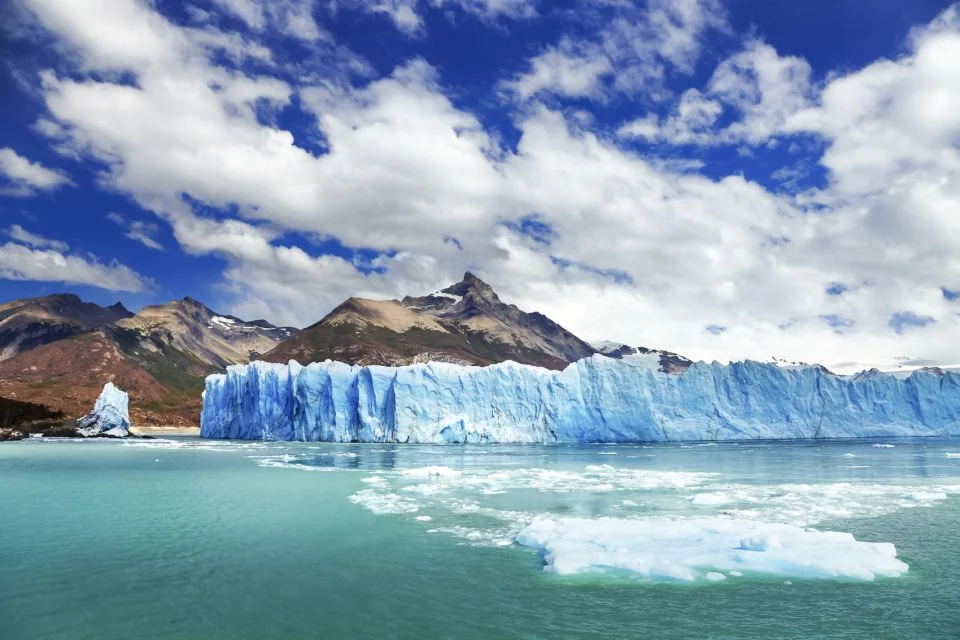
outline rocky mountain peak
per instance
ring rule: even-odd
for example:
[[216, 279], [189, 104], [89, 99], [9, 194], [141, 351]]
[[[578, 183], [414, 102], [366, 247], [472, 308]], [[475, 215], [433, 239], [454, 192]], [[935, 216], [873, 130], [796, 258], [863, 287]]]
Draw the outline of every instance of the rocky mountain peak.
[[439, 292], [456, 296], [465, 297], [470, 296], [484, 300], [494, 302], [499, 302], [499, 298], [491, 286], [469, 271], [466, 271], [461, 281], [442, 290]]
[[587, 344], [542, 314], [524, 312], [514, 305], [502, 302], [490, 285], [468, 270], [460, 282], [426, 295], [398, 300], [347, 299], [321, 320], [278, 346], [263, 358], [269, 362], [286, 362], [292, 359], [305, 363], [329, 359], [356, 364], [402, 365], [418, 362], [439, 361], [483, 365], [509, 360], [557, 369], [596, 352]]
[[133, 316], [134, 314], [123, 305], [122, 302], [119, 301], [114, 304], [107, 307], [106, 308], [117, 315], [119, 319], [120, 318], [128, 318]]
[[188, 296], [183, 298], [180, 302], [181, 305], [194, 308], [207, 310], [213, 312], [210, 310], [202, 303], [197, 300]]
[[71, 293], [56, 293], [38, 299], [38, 302], [44, 302], [55, 305], [78, 305], [82, 303], [81, 299], [78, 295]]

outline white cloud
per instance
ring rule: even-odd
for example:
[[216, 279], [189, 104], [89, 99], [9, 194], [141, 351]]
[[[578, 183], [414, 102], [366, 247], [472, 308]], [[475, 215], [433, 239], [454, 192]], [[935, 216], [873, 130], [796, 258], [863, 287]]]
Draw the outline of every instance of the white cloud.
[[212, 0], [215, 4], [231, 13], [242, 20], [250, 28], [256, 30], [262, 30], [266, 23], [264, 12], [260, 4], [254, 0]]
[[955, 145], [960, 131], [960, 84], [956, 80], [960, 71], [960, 26], [956, 26], [959, 11], [956, 6], [947, 10], [931, 28], [913, 32], [914, 51], [897, 61], [881, 60], [855, 72], [835, 78], [823, 90], [818, 105], [798, 113], [788, 120], [786, 130], [794, 132], [812, 132], [822, 136], [831, 144], [821, 161], [830, 171], [836, 190], [845, 196], [888, 192], [891, 187], [900, 193], [928, 188], [950, 192], [950, 181], [960, 169], [960, 153]]
[[623, 124], [616, 132], [619, 137], [628, 139], [635, 138], [649, 140], [656, 140], [660, 134], [659, 118], [654, 114], [649, 114], [643, 117], [633, 120]]
[[386, 16], [398, 30], [410, 36], [424, 35], [424, 16], [427, 11], [433, 9], [444, 10], [452, 18], [451, 10], [456, 9], [476, 18], [488, 22], [494, 22], [500, 19], [524, 19], [534, 17], [536, 13], [537, 0], [340, 0], [331, 4], [331, 8], [335, 11], [343, 7]]
[[618, 16], [591, 38], [576, 40], [567, 37], [530, 60], [529, 69], [503, 84], [505, 88], [524, 100], [539, 95], [606, 100], [612, 92], [633, 95], [657, 92], [668, 69], [684, 75], [691, 73], [700, 54], [704, 35], [711, 30], [727, 30], [725, 11], [717, 0], [651, 0], [644, 6], [622, 5]]
[[503, 17], [514, 19], [532, 18], [537, 15], [537, 9], [540, 0], [428, 0], [431, 5], [438, 8], [446, 8], [455, 7], [467, 13], [486, 20]]
[[417, 0], [378, 0], [362, 2], [363, 7], [367, 12], [384, 14], [393, 22], [397, 29], [409, 35], [415, 35], [421, 31], [423, 24], [422, 16], [417, 12]]
[[[76, 47], [85, 68], [135, 72], [136, 86], [111, 83], [101, 77], [45, 76], [43, 88], [51, 125], [42, 126], [61, 146], [105, 163], [104, 182], [164, 218], [184, 252], [219, 255], [227, 262], [222, 285], [236, 302], [235, 311], [302, 325], [314, 321], [346, 295], [396, 295], [428, 291], [475, 267], [511, 302], [546, 313], [587, 338], [607, 337], [712, 358], [781, 356], [793, 360], [889, 360], [898, 355], [943, 360], [960, 357], [958, 316], [939, 288], [960, 289], [956, 243], [959, 205], [955, 117], [956, 31], [949, 23], [914, 34], [915, 50], [901, 61], [881, 62], [830, 81], [820, 96], [804, 61], [781, 56], [757, 40], [721, 64], [706, 88], [684, 92], [666, 117], [637, 121], [623, 134], [674, 141], [725, 138], [749, 143], [800, 133], [822, 136], [829, 146], [821, 161], [831, 177], [828, 188], [792, 195], [772, 192], [738, 174], [714, 180], [691, 172], [696, 166], [641, 156], [610, 139], [591, 118], [546, 107], [536, 99], [551, 92], [592, 94], [586, 83], [557, 77], [530, 91], [515, 123], [520, 137], [515, 151], [501, 146], [474, 115], [451, 101], [434, 67], [422, 60], [407, 61], [388, 75], [356, 87], [334, 78], [310, 87], [215, 66], [206, 47], [141, 4], [117, 0], [98, 16], [67, 3], [32, 0], [45, 23]], [[615, 66], [625, 64], [641, 76], [596, 75], [607, 91], [631, 91], [667, 68], [686, 73], [699, 53], [700, 34], [716, 22], [677, 13], [694, 4], [653, 4], [666, 18], [644, 17], [645, 29], [671, 19], [679, 28], [649, 42], [612, 38], [593, 42]], [[290, 104], [293, 96], [313, 114], [326, 153], [314, 154], [262, 114]], [[284, 245], [289, 232], [336, 237], [347, 246], [391, 250], [368, 265]], [[889, 324], [895, 313], [936, 320], [898, 335]], [[518, 220], [533, 215], [552, 232], [535, 239]], [[103, 34], [125, 30], [142, 35], [143, 48], [123, 37], [103, 44]], [[641, 48], [615, 60], [607, 42], [630, 42]], [[833, 282], [849, 286], [840, 296], [826, 293]], [[205, 217], [203, 207], [219, 208], [218, 220]], [[712, 325], [728, 327], [716, 336], [705, 328]]]
[[722, 105], [717, 101], [705, 98], [697, 89], [688, 89], [681, 97], [672, 114], [661, 123], [656, 116], [652, 114], [625, 124], [618, 129], [618, 135], [625, 138], [643, 138], [649, 140], [663, 140], [675, 145], [708, 143], [715, 138], [714, 125], [723, 111]]
[[157, 224], [140, 220], [129, 220], [122, 215], [111, 211], [106, 217], [111, 221], [123, 228], [126, 232], [126, 237], [140, 243], [149, 248], [154, 250], [163, 251], [164, 247], [160, 243], [156, 241], [154, 237], [159, 231], [159, 227]]
[[249, 0], [213, 0], [221, 9], [240, 19], [251, 29], [258, 32], [272, 26], [278, 31], [292, 37], [307, 41], [314, 41], [328, 36], [318, 25], [313, 16], [314, 4], [313, 0], [271, 0], [267, 1]]
[[7, 235], [14, 240], [18, 242], [38, 249], [47, 248], [51, 248], [61, 252], [66, 252], [69, 248], [66, 243], [56, 240], [49, 239], [37, 234], [32, 233], [15, 224], [10, 227], [7, 231]]
[[0, 195], [4, 195], [21, 197], [33, 195], [39, 191], [49, 191], [65, 185], [74, 184], [66, 175], [25, 158], [9, 147], [0, 148], [0, 173], [10, 184], [0, 186]]
[[95, 259], [76, 255], [67, 255], [56, 249], [37, 249], [9, 242], [0, 246], [0, 278], [14, 280], [50, 281], [93, 286], [118, 291], [141, 292], [147, 287], [147, 281], [130, 268], [115, 261], [105, 265]]
[[505, 88], [516, 93], [521, 99], [526, 100], [544, 91], [574, 98], [594, 97], [601, 93], [600, 84], [602, 78], [613, 73], [613, 65], [609, 58], [596, 47], [577, 45], [570, 39], [563, 39], [556, 47], [551, 47], [530, 61], [530, 70], [504, 85]]
[[809, 105], [812, 92], [810, 66], [805, 59], [789, 56], [780, 56], [774, 48], [760, 41], [754, 40], [747, 44], [744, 50], [724, 60], [716, 69], [709, 83], [709, 93], [739, 112], [741, 116], [739, 120], [730, 125], [720, 136], [726, 140], [743, 141], [754, 144], [763, 142], [781, 130], [788, 118]]
[[[685, 91], [674, 106], [670, 115], [661, 122], [654, 113], [622, 124], [617, 133], [622, 137], [664, 141], [674, 145], [716, 145], [723, 144], [756, 145], [770, 141], [773, 137], [786, 133], [785, 126], [790, 118], [810, 106], [814, 91], [809, 64], [802, 58], [781, 56], [769, 45], [755, 39], [749, 41], [742, 50], [723, 60], [716, 68], [703, 92], [694, 88]], [[725, 112], [732, 114], [732, 122], [721, 127], [717, 123]], [[750, 146], [741, 146], [738, 151], [743, 155], [750, 155]]]

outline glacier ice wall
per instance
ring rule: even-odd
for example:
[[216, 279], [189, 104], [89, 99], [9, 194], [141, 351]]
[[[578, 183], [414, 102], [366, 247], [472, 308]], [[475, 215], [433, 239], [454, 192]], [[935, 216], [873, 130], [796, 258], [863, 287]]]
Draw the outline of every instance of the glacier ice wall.
[[77, 421], [77, 432], [84, 437], [89, 437], [103, 434], [115, 437], [127, 437], [130, 424], [128, 408], [128, 394], [115, 386], [111, 382], [107, 382], [96, 401], [93, 411]]
[[782, 368], [771, 364], [745, 362], [728, 365], [697, 363], [680, 375], [666, 374], [598, 355], [578, 361], [560, 372], [509, 362], [483, 367], [467, 367], [444, 363], [417, 364], [403, 367], [353, 366], [331, 361], [302, 366], [292, 361], [287, 365], [257, 362], [229, 367], [226, 373], [207, 377], [201, 419], [201, 436], [209, 438], [323, 441], [452, 443], [475, 442], [525, 443], [822, 438], [960, 434], [960, 373], [917, 372], [905, 379], [875, 372], [842, 378], [817, 367]]

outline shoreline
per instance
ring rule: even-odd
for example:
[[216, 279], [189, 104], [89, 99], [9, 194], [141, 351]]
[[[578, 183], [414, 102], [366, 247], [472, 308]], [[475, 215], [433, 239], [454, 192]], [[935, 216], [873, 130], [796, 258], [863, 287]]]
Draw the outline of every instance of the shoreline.
[[139, 426], [135, 425], [130, 427], [129, 431], [134, 435], [160, 436], [200, 437], [200, 426], [195, 426], [186, 427], [178, 426]]

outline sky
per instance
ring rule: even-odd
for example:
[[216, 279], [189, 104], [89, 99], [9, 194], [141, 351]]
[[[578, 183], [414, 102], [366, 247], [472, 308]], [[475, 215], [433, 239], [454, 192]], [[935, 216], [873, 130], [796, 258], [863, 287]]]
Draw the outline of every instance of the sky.
[[7, 0], [0, 22], [0, 300], [70, 291], [103, 305], [119, 300], [133, 309], [191, 295], [221, 312], [296, 326], [311, 325], [348, 296], [387, 298], [426, 294], [474, 271], [520, 309], [541, 311], [583, 338], [665, 349], [706, 360], [777, 359], [824, 363], [835, 370], [960, 363], [960, 5], [931, 0], [812, 0], [802, 3], [761, 0], [206, 0]]

